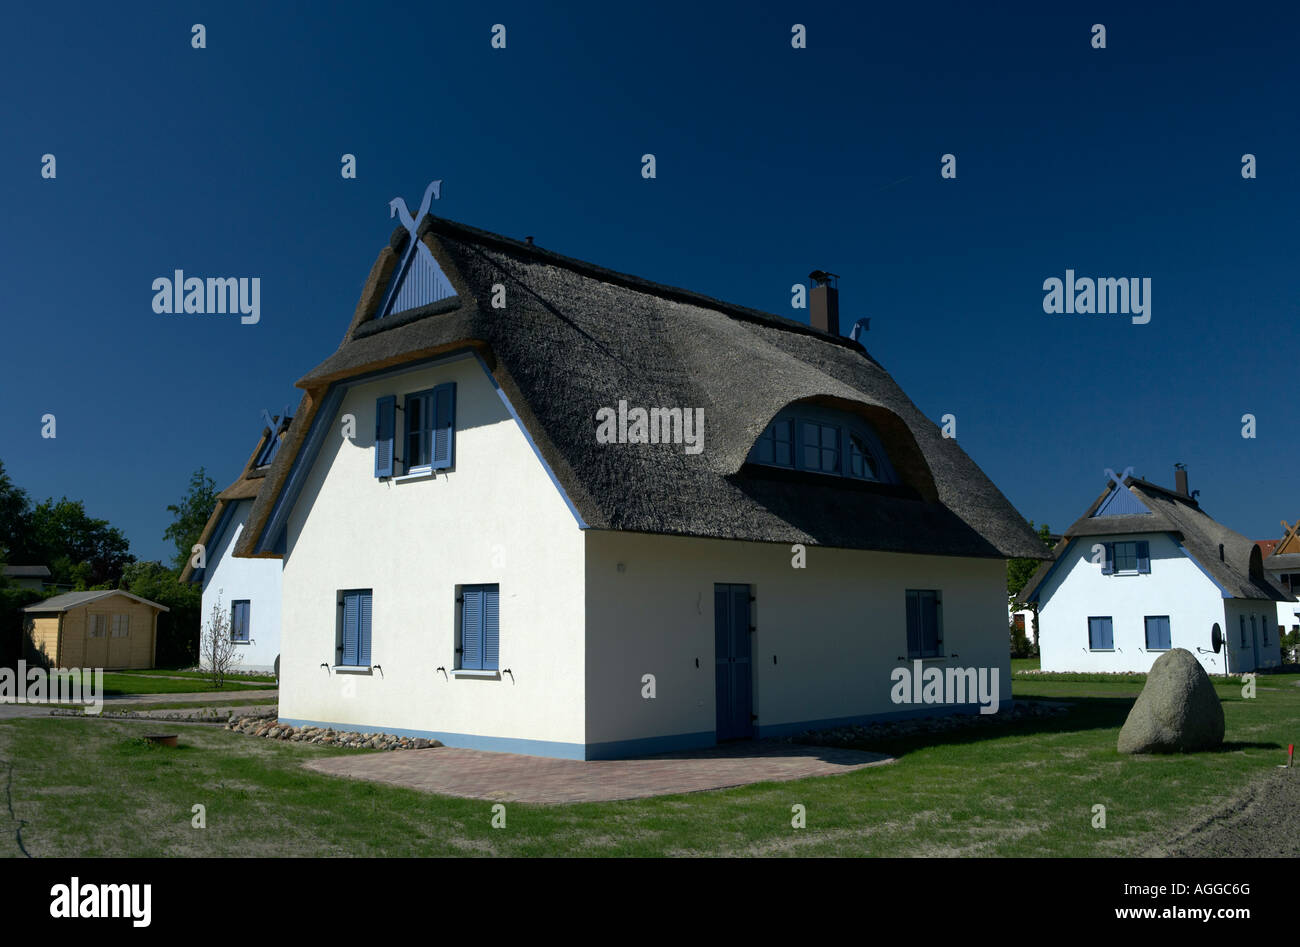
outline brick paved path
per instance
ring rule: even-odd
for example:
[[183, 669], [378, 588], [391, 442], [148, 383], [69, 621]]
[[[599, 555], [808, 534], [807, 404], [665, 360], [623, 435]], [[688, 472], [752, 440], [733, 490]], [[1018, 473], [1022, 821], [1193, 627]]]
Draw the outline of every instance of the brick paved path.
[[615, 761], [577, 761], [451, 748], [440, 748], [330, 757], [306, 762], [306, 767], [329, 774], [376, 781], [430, 792], [485, 800], [551, 804], [618, 800], [723, 788], [765, 781], [783, 781], [849, 772], [869, 766], [894, 762], [893, 758], [879, 753], [761, 741], [746, 741], [695, 751]]

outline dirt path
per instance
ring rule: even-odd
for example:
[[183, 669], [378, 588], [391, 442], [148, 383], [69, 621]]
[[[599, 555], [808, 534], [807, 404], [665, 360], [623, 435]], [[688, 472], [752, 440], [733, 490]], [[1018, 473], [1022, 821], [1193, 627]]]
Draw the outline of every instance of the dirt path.
[[1243, 795], [1222, 807], [1220, 812], [1204, 820], [1182, 836], [1156, 848], [1146, 854], [1161, 857], [1300, 857], [1300, 766], [1287, 769], [1277, 769], [1256, 779]]

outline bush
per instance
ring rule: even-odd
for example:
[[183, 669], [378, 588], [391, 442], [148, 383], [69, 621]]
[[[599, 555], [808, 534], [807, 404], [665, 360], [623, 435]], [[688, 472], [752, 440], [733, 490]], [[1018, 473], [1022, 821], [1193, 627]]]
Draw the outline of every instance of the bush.
[[1028, 638], [1023, 629], [1013, 624], [1009, 627], [1010, 639], [1010, 650], [1012, 658], [1027, 658], [1037, 656], [1037, 648]]
[[27, 656], [23, 652], [30, 649], [25, 646], [26, 634], [24, 608], [41, 600], [48, 596], [38, 591], [18, 588], [0, 588], [0, 667], [16, 668], [18, 660]]

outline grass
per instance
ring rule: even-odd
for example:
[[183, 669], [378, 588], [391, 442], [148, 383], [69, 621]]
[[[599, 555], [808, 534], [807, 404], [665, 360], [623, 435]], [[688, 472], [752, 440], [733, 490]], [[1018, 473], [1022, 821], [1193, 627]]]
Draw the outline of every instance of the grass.
[[[173, 677], [203, 679], [209, 678], [209, 672], [189, 670], [155, 668], [151, 669], [134, 669], [117, 672], [126, 675], [152, 677]], [[265, 674], [244, 674], [240, 673], [227, 678], [245, 682], [276, 683], [274, 676]]]
[[180, 680], [161, 677], [154, 677], [114, 671], [104, 673], [104, 696], [115, 696], [139, 694], [202, 693], [210, 692], [217, 694], [230, 692], [265, 691], [274, 689], [249, 683], [227, 677], [223, 687], [217, 688], [210, 681], [194, 678]]
[[[147, 747], [138, 738], [157, 723], [37, 718], [0, 721], [0, 771], [12, 770], [11, 796], [26, 848], [36, 856], [437, 856], [481, 854], [526, 856], [843, 855], [1111, 856], [1152, 853], [1284, 760], [1285, 745], [1300, 736], [1300, 691], [1294, 675], [1260, 679], [1257, 699], [1242, 699], [1239, 685], [1216, 685], [1225, 709], [1229, 742], [1220, 751], [1186, 756], [1122, 757], [1115, 752], [1116, 735], [1140, 686], [1122, 682], [1014, 681], [1015, 696], [1073, 701], [1067, 715], [870, 745], [899, 755], [898, 763], [842, 775], [637, 801], [559, 806], [508, 805], [506, 829], [491, 829], [491, 803], [436, 796], [390, 786], [326, 776], [300, 767], [307, 758], [360, 752], [250, 738], [216, 728], [182, 726], [179, 749]], [[0, 854], [16, 855], [15, 824], [0, 805]], [[1091, 829], [1092, 805], [1107, 807], [1107, 829]], [[791, 828], [791, 805], [806, 806], [807, 829]], [[206, 806], [206, 829], [191, 828], [192, 806]]]

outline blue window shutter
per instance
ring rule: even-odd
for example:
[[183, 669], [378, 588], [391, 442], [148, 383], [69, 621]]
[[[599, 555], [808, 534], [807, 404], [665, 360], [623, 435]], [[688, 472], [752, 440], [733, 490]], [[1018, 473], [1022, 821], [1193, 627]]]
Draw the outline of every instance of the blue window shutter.
[[247, 600], [233, 603], [232, 626], [232, 639], [238, 641], [248, 641], [250, 637], [250, 627], [249, 623], [250, 613], [250, 604]]
[[484, 610], [483, 659], [482, 664], [484, 669], [497, 670], [499, 661], [499, 587], [494, 585], [486, 587], [484, 591]]
[[942, 605], [941, 595], [937, 590], [932, 594], [933, 608], [933, 615], [936, 647], [935, 654], [938, 655], [943, 654], [943, 628]]
[[915, 656], [920, 654], [921, 646], [921, 624], [919, 592], [909, 590], [906, 594], [906, 614], [907, 644], [909, 656]]
[[1150, 573], [1149, 541], [1139, 541], [1136, 543], [1137, 549], [1137, 565], [1139, 573]]
[[1088, 619], [1089, 625], [1089, 647], [1094, 650], [1108, 650], [1113, 649], [1113, 628], [1111, 619], [1107, 617], [1093, 617]]
[[369, 666], [371, 662], [372, 592], [363, 592], [358, 595], [359, 602], [357, 664], [363, 666]]
[[345, 666], [356, 666], [358, 662], [358, 656], [360, 608], [359, 595], [355, 593], [346, 593], [344, 597], [343, 644], [341, 659], [341, 664]]
[[386, 396], [378, 399], [376, 404], [375, 477], [389, 477], [394, 475], [394, 453], [396, 396]]
[[452, 467], [454, 459], [455, 417], [455, 382], [438, 385], [433, 391], [432, 397], [433, 407], [432, 414], [433, 420], [432, 468], [437, 469], [444, 469]]
[[1103, 574], [1114, 574], [1114, 543], [1104, 543], [1104, 557], [1102, 569]]
[[483, 669], [483, 591], [476, 587], [465, 587], [462, 592], [462, 651], [460, 667], [464, 669], [479, 670]]

